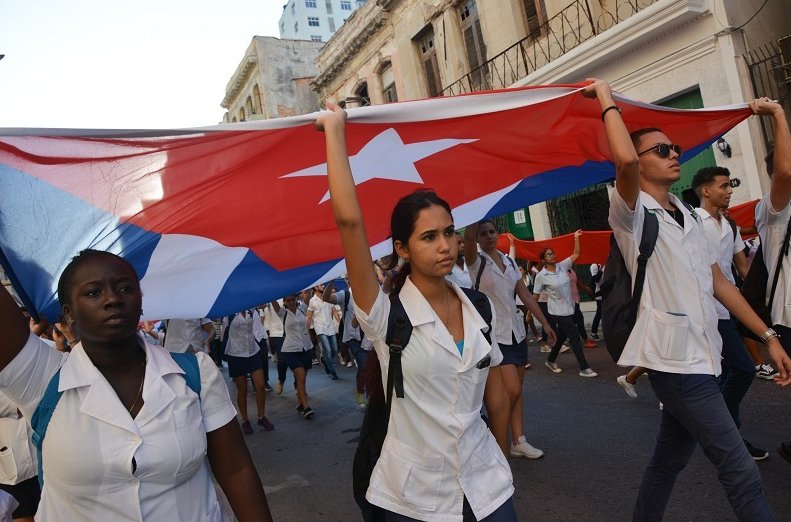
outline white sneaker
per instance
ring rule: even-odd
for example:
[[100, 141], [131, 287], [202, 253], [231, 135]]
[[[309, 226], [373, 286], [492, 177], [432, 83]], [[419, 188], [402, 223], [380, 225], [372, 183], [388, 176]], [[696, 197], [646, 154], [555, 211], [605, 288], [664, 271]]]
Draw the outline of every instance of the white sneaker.
[[540, 352], [543, 353], [547, 353], [551, 352], [551, 348], [549, 345], [545, 344], [541, 344], [540, 348]]
[[586, 369], [579, 372], [579, 376], [589, 378], [597, 377], [599, 375], [597, 373], [590, 368], [586, 368]]
[[559, 351], [559, 353], [564, 353], [569, 351], [570, 350], [570, 346], [564, 343]]
[[536, 459], [540, 458], [544, 455], [543, 451], [534, 447], [527, 442], [524, 435], [523, 435], [518, 438], [517, 444], [511, 446], [510, 451], [510, 455], [514, 457], [522, 457], [530, 459]]
[[622, 375], [617, 378], [618, 384], [622, 387], [628, 396], [633, 399], [636, 399], [637, 397], [635, 386], [627, 381], [626, 375]]
[[556, 363], [547, 361], [546, 360], [545, 364], [551, 371], [555, 373], [559, 373], [563, 371], [562, 370]]

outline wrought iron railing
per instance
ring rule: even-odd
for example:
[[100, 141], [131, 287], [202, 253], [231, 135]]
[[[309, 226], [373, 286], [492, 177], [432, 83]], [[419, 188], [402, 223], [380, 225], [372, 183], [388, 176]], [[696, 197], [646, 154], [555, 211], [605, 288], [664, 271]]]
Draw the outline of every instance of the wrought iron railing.
[[592, 10], [588, 0], [574, 0], [571, 4], [542, 24], [539, 28], [523, 39], [443, 89], [441, 95], [446, 96], [482, 90], [505, 88], [563, 55], [587, 40], [611, 28], [659, 0], [603, 0], [595, 3], [596, 7]]
[[[743, 56], [748, 66], [755, 95], [760, 97], [766, 96], [772, 99], [777, 99], [783, 106], [787, 117], [791, 118], [791, 35], [778, 40], [756, 48]], [[774, 130], [771, 118], [761, 118], [759, 120], [767, 149], [774, 146]]]

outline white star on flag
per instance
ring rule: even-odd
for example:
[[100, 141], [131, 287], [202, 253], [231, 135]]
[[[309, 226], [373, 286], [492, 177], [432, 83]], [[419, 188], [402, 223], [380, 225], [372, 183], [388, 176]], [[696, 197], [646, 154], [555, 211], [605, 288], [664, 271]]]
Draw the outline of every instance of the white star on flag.
[[[348, 158], [356, 186], [373, 179], [385, 179], [422, 184], [424, 183], [414, 163], [420, 160], [457, 145], [477, 141], [477, 139], [445, 139], [405, 144], [395, 129], [390, 128], [377, 135], [372, 139], [355, 155]], [[323, 163], [282, 176], [281, 178], [313, 176], [327, 176], [327, 164]], [[318, 204], [321, 204], [331, 198], [328, 190]]]

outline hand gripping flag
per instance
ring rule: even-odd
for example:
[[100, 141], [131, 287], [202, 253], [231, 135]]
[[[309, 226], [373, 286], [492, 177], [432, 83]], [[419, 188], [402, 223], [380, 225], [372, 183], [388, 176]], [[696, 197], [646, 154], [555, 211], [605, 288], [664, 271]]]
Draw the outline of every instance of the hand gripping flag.
[[[51, 318], [59, 313], [56, 291], [57, 278], [71, 257], [87, 247], [118, 253], [132, 263], [141, 277], [146, 317], [217, 317], [250, 307], [344, 273], [341, 245], [331, 211], [326, 174], [324, 136], [312, 128], [315, 115], [191, 129], [135, 130], [0, 129], [0, 261], [28, 307]], [[579, 85], [531, 87], [350, 109], [346, 135], [351, 162], [374, 259], [389, 253], [389, 216], [397, 199], [421, 187], [433, 188], [452, 205], [457, 226], [556, 197], [614, 177], [598, 101], [582, 98]], [[628, 128], [660, 127], [677, 143], [694, 154], [751, 114], [746, 105], [694, 111], [658, 107], [618, 97]]]

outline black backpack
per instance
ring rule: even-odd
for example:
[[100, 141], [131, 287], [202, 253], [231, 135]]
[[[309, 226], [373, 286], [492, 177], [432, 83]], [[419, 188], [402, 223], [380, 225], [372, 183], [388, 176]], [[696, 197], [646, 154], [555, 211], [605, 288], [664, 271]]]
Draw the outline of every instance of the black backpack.
[[[410, 340], [413, 327], [398, 295], [391, 295], [391, 305], [385, 342], [389, 345], [390, 359], [386, 395], [382, 387], [381, 368], [375, 351], [371, 351], [368, 356], [365, 369], [369, 398], [353, 462], [353, 491], [355, 500], [360, 508], [364, 522], [382, 522], [386, 519], [384, 509], [369, 503], [365, 497], [373, 470], [381, 452], [387, 432], [393, 391], [398, 398], [404, 398], [403, 377], [401, 362], [401, 353]], [[464, 292], [488, 326], [483, 333], [487, 341], [491, 343], [491, 331], [492, 313], [489, 300], [484, 293], [472, 289], [462, 288]]]
[[657, 216], [651, 211], [644, 207], [645, 217], [639, 248], [638, 263], [633, 288], [632, 279], [613, 233], [610, 239], [610, 252], [605, 265], [606, 269], [601, 281], [602, 309], [601, 324], [607, 350], [616, 363], [619, 359], [636, 321], [638, 308], [644, 284], [647, 264], [653, 252], [658, 238], [659, 224]]

